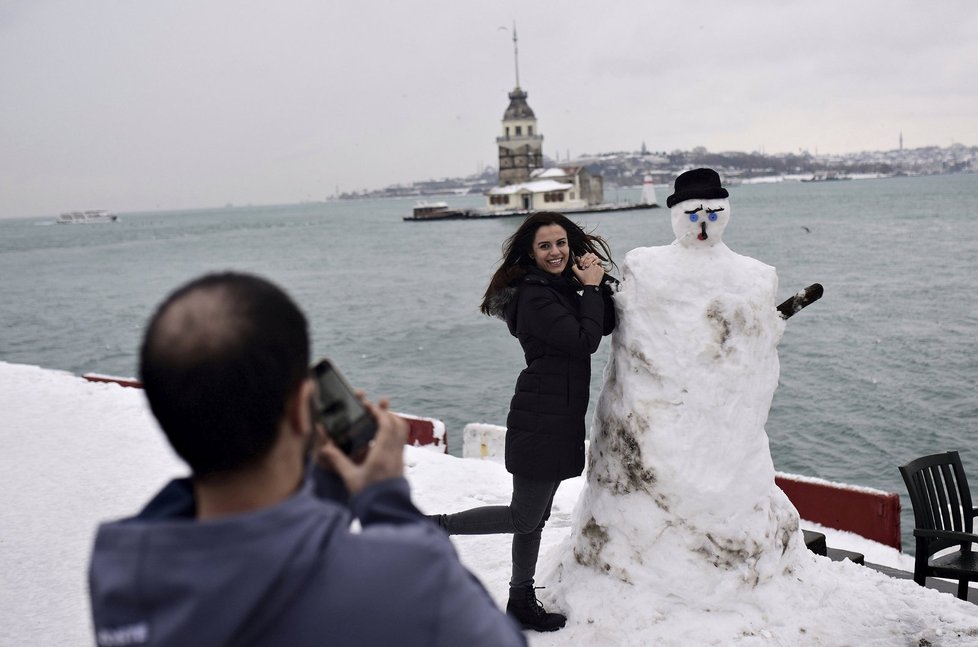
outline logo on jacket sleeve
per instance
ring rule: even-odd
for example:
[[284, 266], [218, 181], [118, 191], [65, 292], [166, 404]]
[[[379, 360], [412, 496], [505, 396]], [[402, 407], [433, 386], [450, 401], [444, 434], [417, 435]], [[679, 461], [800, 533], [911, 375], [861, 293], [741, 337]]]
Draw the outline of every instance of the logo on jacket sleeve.
[[97, 644], [101, 647], [124, 647], [132, 645], [136, 645], [147, 644], [149, 637], [149, 630], [147, 622], [140, 622], [112, 628], [99, 629], [96, 634]]

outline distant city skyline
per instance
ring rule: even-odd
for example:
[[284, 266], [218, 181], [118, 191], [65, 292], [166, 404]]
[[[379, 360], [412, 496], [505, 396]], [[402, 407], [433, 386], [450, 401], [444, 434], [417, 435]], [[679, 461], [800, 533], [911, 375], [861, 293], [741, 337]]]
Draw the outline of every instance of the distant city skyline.
[[965, 0], [919, 3], [903, 0], [799, 2], [696, 0], [626, 0], [601, 6], [575, 0], [558, 5], [501, 0], [332, 3], [302, 0], [276, 5], [245, 0], [167, 1], [0, 0], [0, 218], [44, 216], [77, 209], [135, 211], [320, 200], [333, 194], [431, 178], [464, 176], [497, 164], [495, 138], [515, 80], [511, 36], [514, 19], [519, 33], [519, 80], [538, 119], [546, 156], [556, 158], [621, 150], [683, 150], [845, 153], [920, 147], [978, 144], [978, 42], [978, 4]]

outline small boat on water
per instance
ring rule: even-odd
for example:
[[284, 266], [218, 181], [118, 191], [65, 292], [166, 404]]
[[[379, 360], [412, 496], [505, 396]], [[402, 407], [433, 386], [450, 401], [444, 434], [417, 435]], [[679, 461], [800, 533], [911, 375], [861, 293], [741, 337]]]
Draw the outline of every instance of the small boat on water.
[[412, 216], [403, 218], [406, 220], [435, 220], [458, 219], [470, 217], [468, 210], [450, 209], [447, 203], [442, 201], [434, 202], [419, 201], [413, 208]]
[[116, 222], [119, 219], [117, 215], [106, 210], [87, 210], [85, 211], [79, 211], [67, 212], [60, 214], [56, 221], [57, 224], [91, 224]]
[[803, 182], [817, 182], [838, 181], [851, 180], [852, 178], [847, 175], [839, 173], [814, 173], [811, 178], [800, 180]]

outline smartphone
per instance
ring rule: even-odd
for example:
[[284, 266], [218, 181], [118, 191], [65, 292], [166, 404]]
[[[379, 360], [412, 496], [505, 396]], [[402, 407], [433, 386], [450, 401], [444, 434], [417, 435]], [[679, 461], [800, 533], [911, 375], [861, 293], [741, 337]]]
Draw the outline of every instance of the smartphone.
[[322, 424], [329, 438], [347, 455], [356, 455], [370, 443], [377, 431], [377, 426], [374, 418], [357, 397], [353, 389], [336, 368], [328, 359], [322, 359], [311, 370], [315, 385], [311, 403], [313, 420]]

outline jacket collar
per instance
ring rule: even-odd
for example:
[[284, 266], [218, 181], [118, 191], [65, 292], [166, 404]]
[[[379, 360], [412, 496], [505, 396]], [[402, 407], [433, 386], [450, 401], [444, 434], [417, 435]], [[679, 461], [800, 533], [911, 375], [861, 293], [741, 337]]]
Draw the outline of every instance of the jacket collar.
[[580, 290], [580, 286], [569, 271], [557, 276], [544, 271], [534, 266], [528, 272], [522, 281], [525, 283], [550, 286], [558, 290], [569, 292], [575, 292]]

